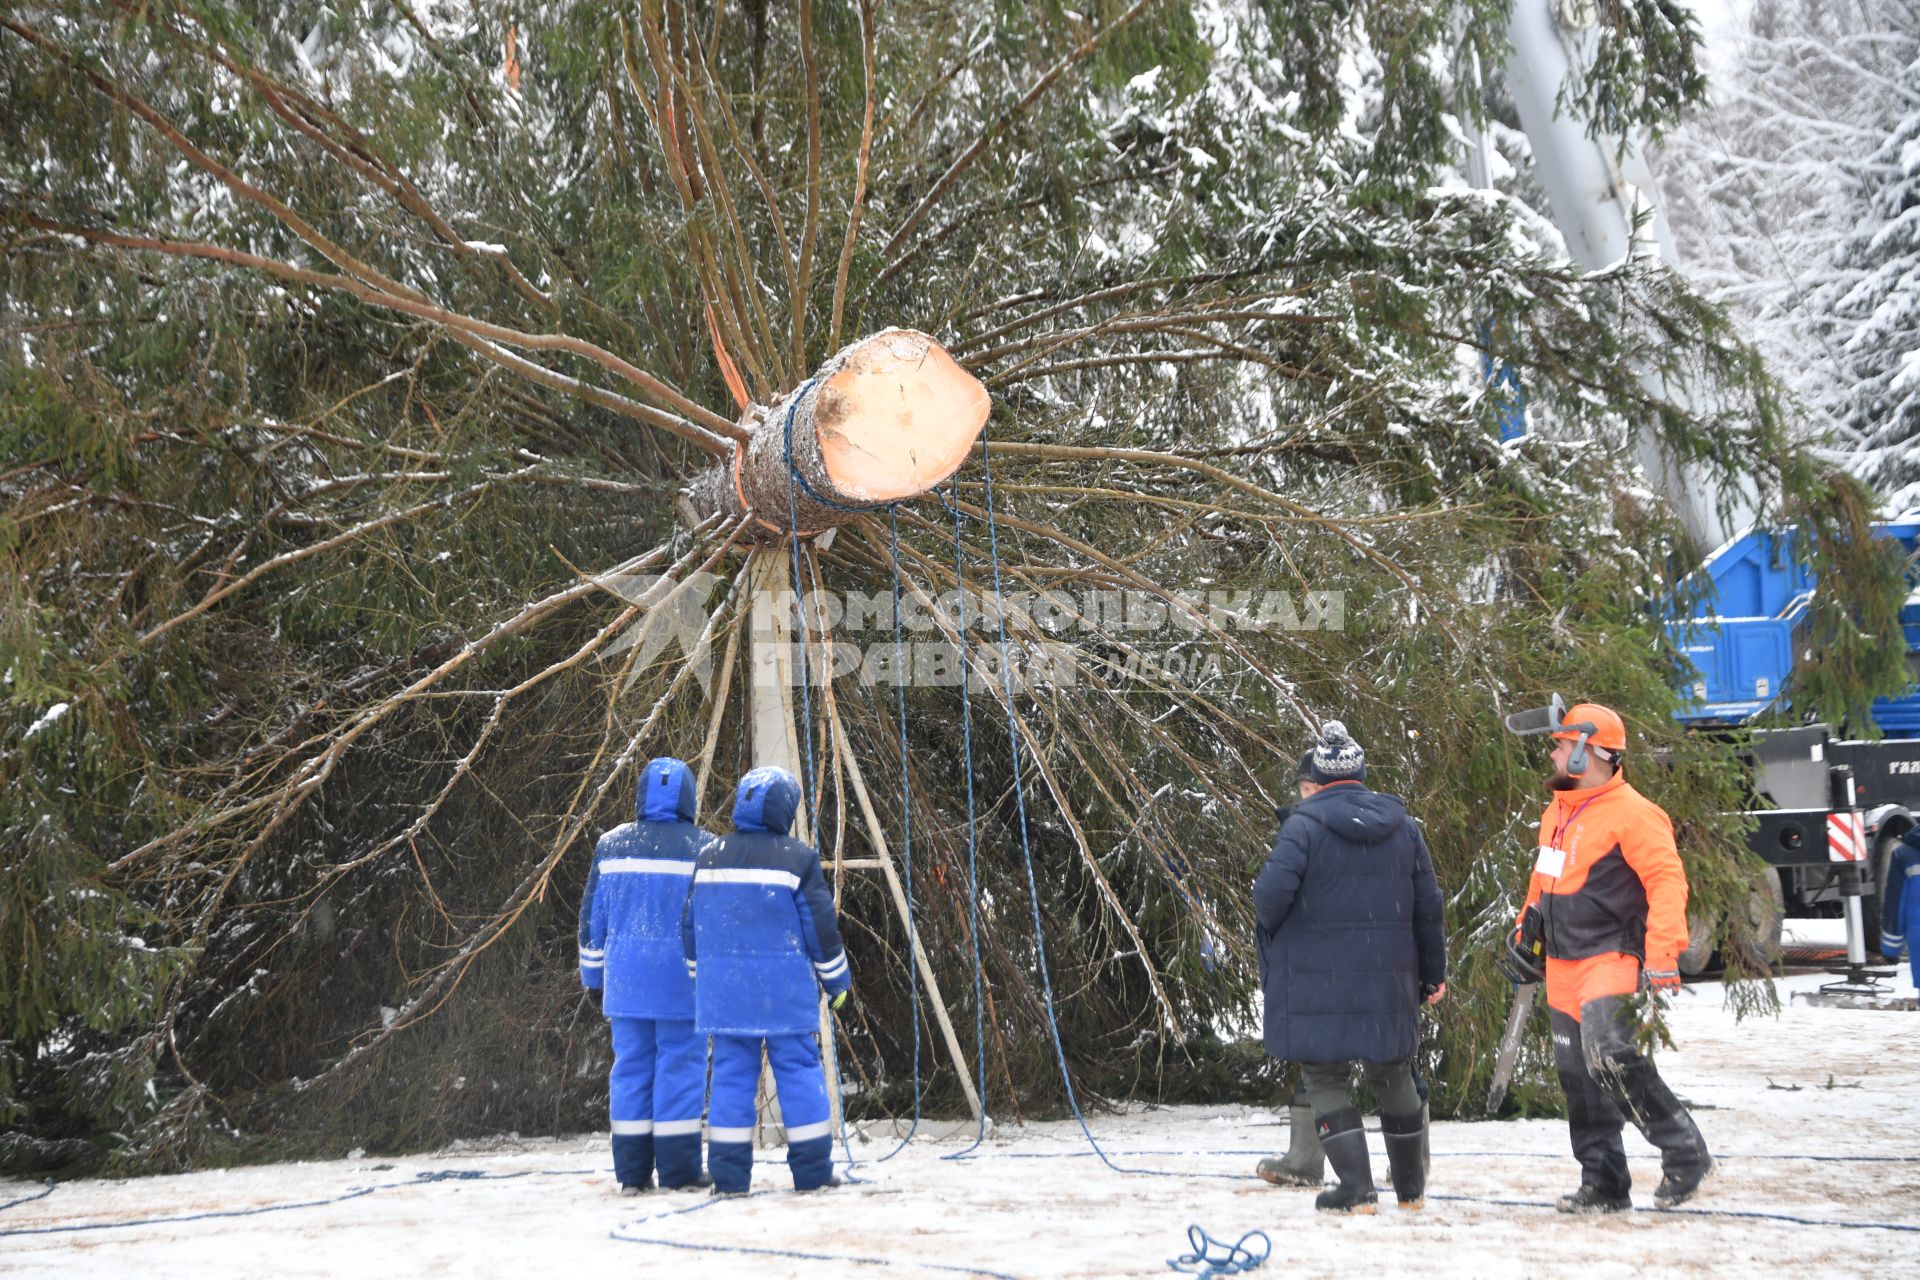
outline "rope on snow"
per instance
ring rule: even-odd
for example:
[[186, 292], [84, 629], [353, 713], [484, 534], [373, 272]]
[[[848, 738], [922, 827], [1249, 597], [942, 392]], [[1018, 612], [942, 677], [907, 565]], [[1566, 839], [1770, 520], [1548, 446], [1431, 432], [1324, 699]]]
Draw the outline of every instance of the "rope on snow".
[[0, 1205], [0, 1211], [5, 1211], [21, 1204], [39, 1200], [50, 1196], [55, 1188], [54, 1178], [48, 1177], [43, 1180], [44, 1189], [37, 1193], [17, 1198]]
[[[1226, 1276], [1253, 1270], [1263, 1264], [1272, 1252], [1272, 1241], [1265, 1231], [1256, 1229], [1248, 1232], [1231, 1244], [1213, 1238], [1196, 1223], [1187, 1228], [1190, 1252], [1168, 1260], [1168, 1266], [1174, 1271], [1203, 1278]], [[1247, 1244], [1256, 1237], [1262, 1246], [1256, 1254]]]

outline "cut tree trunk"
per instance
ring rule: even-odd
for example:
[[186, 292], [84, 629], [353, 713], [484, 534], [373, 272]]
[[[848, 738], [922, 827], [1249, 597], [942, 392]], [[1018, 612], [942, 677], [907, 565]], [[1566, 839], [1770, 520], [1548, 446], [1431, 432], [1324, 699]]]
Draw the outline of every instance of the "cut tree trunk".
[[[769, 407], [750, 406], [741, 420], [753, 435], [729, 460], [698, 476], [682, 495], [679, 514], [692, 527], [715, 513], [751, 517], [749, 537], [762, 542], [786, 537], [797, 526], [803, 536], [838, 526], [858, 511], [925, 494], [946, 480], [961, 466], [984, 427], [992, 403], [984, 386], [928, 335], [911, 329], [889, 328], [853, 343], [824, 364], [812, 380]], [[792, 474], [787, 462], [790, 417]]]

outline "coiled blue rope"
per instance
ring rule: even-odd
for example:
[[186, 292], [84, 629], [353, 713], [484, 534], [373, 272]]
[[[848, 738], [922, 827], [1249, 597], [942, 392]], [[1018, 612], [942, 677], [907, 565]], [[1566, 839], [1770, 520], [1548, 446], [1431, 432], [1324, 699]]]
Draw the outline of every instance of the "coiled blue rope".
[[[1272, 1250], [1271, 1238], [1264, 1231], [1257, 1229], [1248, 1232], [1231, 1244], [1213, 1238], [1197, 1224], [1191, 1224], [1187, 1231], [1191, 1251], [1168, 1261], [1168, 1266], [1176, 1272], [1199, 1277], [1227, 1276], [1253, 1270], [1266, 1261]], [[1257, 1252], [1248, 1246], [1248, 1241], [1257, 1239], [1261, 1246]]]

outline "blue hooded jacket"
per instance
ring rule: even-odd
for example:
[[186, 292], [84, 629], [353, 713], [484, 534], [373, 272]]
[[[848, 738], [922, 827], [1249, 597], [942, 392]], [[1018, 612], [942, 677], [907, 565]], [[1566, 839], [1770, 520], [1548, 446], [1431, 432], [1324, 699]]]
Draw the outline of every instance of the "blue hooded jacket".
[[819, 989], [833, 995], [849, 988], [851, 979], [833, 905], [816, 850], [789, 833], [799, 803], [799, 783], [784, 768], [764, 767], [751, 770], [739, 783], [733, 813], [735, 831], [714, 841], [700, 853], [680, 926], [687, 971], [695, 974], [695, 1022], [699, 1034], [771, 1036], [817, 1031]]
[[583, 986], [603, 988], [602, 1011], [609, 1017], [687, 1020], [693, 1018], [693, 990], [680, 955], [679, 922], [698, 851], [714, 837], [694, 824], [697, 797], [691, 770], [676, 758], [651, 759], [636, 786], [636, 820], [604, 833], [597, 844], [580, 915], [579, 954]]
[[1265, 1045], [1273, 1058], [1302, 1062], [1393, 1061], [1411, 1055], [1418, 1042], [1419, 985], [1445, 982], [1446, 966], [1442, 902], [1424, 837], [1398, 798], [1353, 782], [1326, 786], [1291, 809], [1254, 887], [1265, 1005]]

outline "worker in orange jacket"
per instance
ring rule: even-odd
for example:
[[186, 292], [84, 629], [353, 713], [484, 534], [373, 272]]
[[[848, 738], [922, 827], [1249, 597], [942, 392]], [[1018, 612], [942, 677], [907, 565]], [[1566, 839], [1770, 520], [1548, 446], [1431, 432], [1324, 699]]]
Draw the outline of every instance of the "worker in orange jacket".
[[1687, 882], [1667, 813], [1627, 783], [1623, 770], [1627, 734], [1618, 713], [1589, 702], [1567, 708], [1555, 694], [1550, 707], [1509, 717], [1508, 727], [1520, 733], [1552, 733], [1553, 798], [1541, 819], [1538, 854], [1523, 909], [1508, 947], [1507, 976], [1545, 983], [1557, 1071], [1566, 1094], [1572, 1148], [1583, 1169], [1581, 1186], [1556, 1204], [1566, 1213], [1613, 1213], [1630, 1209], [1630, 1180], [1622, 1138], [1625, 1117], [1662, 1153], [1663, 1173], [1654, 1202], [1663, 1209], [1689, 1199], [1714, 1166], [1693, 1118], [1634, 1043], [1636, 992], [1668, 993], [1679, 990], [1678, 956], [1688, 943]]

